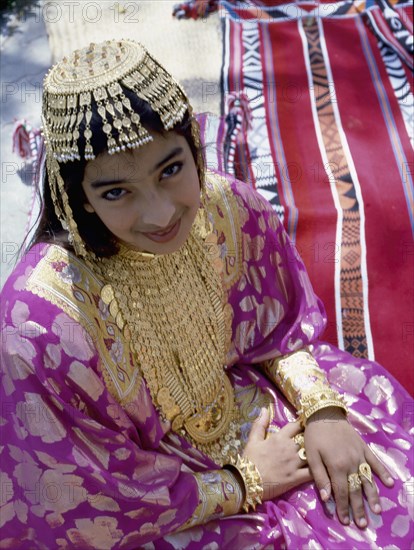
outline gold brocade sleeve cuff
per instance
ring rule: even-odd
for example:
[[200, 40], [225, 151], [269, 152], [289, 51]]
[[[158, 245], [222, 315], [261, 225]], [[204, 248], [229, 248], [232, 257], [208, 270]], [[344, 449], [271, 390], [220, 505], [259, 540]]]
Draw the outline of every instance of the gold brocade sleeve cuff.
[[236, 514], [240, 511], [244, 502], [244, 495], [242, 486], [236, 476], [229, 470], [222, 469], [218, 470], [196, 473], [194, 475], [198, 486], [199, 502], [192, 516], [179, 530], [187, 529], [196, 525], [204, 524], [213, 519], [219, 518]]
[[299, 420], [304, 428], [309, 417], [317, 411], [330, 406], [340, 407], [347, 413], [347, 408], [342, 395], [335, 390], [331, 388], [324, 372], [319, 366], [316, 360], [306, 348], [305, 349], [264, 362], [264, 369], [267, 375], [277, 386], [297, 411]]

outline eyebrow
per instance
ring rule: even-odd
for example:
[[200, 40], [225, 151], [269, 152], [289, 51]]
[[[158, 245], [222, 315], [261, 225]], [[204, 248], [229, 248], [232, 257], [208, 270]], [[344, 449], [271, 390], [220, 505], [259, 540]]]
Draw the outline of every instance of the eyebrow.
[[169, 161], [170, 160], [176, 156], [183, 153], [183, 148], [181, 147], [176, 147], [162, 160], [158, 163], [156, 165], [152, 171], [150, 172], [152, 173], [154, 172]]
[[[176, 147], [171, 151], [159, 162], [155, 166], [150, 172], [151, 175], [153, 173], [160, 168], [173, 158], [183, 153], [183, 147]], [[110, 180], [100, 180], [92, 182], [91, 185], [95, 190], [101, 187], [116, 185], [121, 183], [125, 183], [125, 179], [112, 179]]]

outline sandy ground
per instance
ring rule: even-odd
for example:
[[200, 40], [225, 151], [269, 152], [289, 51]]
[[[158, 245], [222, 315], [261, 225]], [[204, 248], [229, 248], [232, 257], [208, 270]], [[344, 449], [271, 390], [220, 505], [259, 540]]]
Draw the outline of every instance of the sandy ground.
[[28, 217], [32, 202], [31, 168], [12, 151], [12, 136], [15, 120], [25, 118], [33, 125], [40, 126], [42, 80], [51, 63], [52, 58], [45, 26], [40, 11], [40, 4], [33, 3], [31, 11], [27, 13], [19, 20], [12, 19], [8, 29], [2, 29], [0, 66], [2, 91], [1, 108], [1, 145], [0, 227], [1, 260], [0, 265], [1, 275], [0, 282], [2, 286], [15, 263], [16, 256], [24, 237], [28, 222]]

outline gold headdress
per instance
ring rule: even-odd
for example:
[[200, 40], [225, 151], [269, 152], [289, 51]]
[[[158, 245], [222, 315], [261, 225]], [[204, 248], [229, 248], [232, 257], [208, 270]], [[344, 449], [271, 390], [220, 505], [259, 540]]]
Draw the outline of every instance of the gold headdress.
[[[124, 92], [125, 88], [149, 104], [160, 117], [164, 129], [169, 130], [182, 121], [186, 111], [192, 116], [192, 108], [181, 86], [146, 50], [141, 44], [130, 40], [108, 41], [78, 50], [52, 67], [45, 77], [43, 99], [42, 122], [47, 154], [46, 165], [52, 197], [56, 212], [64, 228], [68, 230], [76, 253], [86, 258], [87, 253], [85, 245], [79, 234], [69, 203], [63, 180], [60, 174], [59, 164], [82, 159], [88, 160], [96, 158], [91, 142], [92, 131], [90, 126], [93, 106], [100, 118], [102, 132], [106, 135], [108, 153], [113, 154], [125, 149], [138, 147], [151, 141], [152, 137], [141, 123], [139, 115], [132, 109], [130, 101]], [[192, 118], [192, 135], [197, 148], [200, 144], [198, 123]], [[198, 159], [199, 175], [203, 174], [201, 152]], [[81, 151], [79, 147], [80, 143], [84, 144]]]

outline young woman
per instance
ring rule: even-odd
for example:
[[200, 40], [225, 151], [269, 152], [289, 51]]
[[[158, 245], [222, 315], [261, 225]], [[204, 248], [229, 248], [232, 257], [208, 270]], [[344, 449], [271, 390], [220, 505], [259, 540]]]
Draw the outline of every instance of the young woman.
[[44, 82], [43, 119], [46, 153], [43, 212], [34, 242], [5, 285], [2, 297], [2, 499], [1, 504], [2, 548], [120, 549], [155, 548], [233, 549], [286, 548], [409, 548], [412, 489], [408, 425], [410, 400], [403, 388], [376, 363], [358, 359], [318, 340], [326, 322], [323, 306], [314, 294], [304, 268], [270, 205], [248, 185], [205, 170], [197, 125], [183, 90], [139, 43], [110, 41], [77, 51], [53, 67]]

